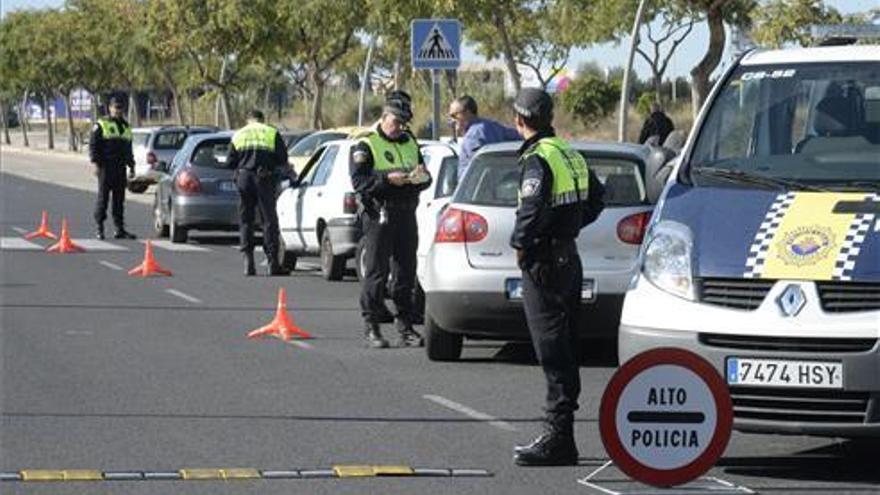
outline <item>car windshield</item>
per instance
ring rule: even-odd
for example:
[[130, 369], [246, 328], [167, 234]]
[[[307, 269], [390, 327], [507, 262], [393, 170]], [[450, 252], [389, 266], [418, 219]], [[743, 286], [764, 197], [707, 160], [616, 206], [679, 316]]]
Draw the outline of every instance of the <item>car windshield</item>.
[[695, 183], [714, 182], [759, 187], [769, 185], [785, 189], [875, 190], [880, 187], [880, 63], [816, 63], [810, 64], [759, 66], [742, 66], [733, 73], [715, 100], [695, 143], [690, 172]]
[[325, 133], [318, 133], [310, 135], [300, 140], [289, 149], [288, 156], [311, 156], [320, 145], [331, 140], [345, 139], [348, 134], [336, 132], [327, 132]]
[[[454, 201], [459, 203], [489, 206], [516, 207], [518, 202], [518, 194], [520, 178], [520, 168], [516, 154], [512, 152], [493, 152], [480, 154], [474, 158], [455, 194]], [[606, 189], [604, 200], [607, 206], [631, 206], [643, 204], [646, 198], [645, 188], [638, 163], [629, 159], [614, 157], [591, 156], [583, 152], [589, 167]]]
[[229, 152], [230, 142], [230, 138], [221, 138], [217, 139], [207, 139], [197, 144], [191, 155], [191, 162], [193, 166], [197, 167], [221, 169], [226, 169], [230, 168], [227, 160]]

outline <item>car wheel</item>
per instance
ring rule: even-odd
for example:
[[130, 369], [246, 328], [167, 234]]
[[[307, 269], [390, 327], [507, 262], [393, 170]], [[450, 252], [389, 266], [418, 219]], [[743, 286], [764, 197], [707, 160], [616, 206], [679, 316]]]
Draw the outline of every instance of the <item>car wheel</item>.
[[288, 249], [284, 240], [283, 236], [279, 236], [279, 265], [286, 271], [295, 271], [297, 260], [297, 255]]
[[153, 226], [154, 236], [158, 238], [165, 238], [169, 236], [169, 228], [163, 219], [162, 209], [157, 194], [154, 203], [154, 213]]
[[441, 328], [427, 313], [425, 316], [425, 336], [426, 352], [429, 360], [434, 361], [455, 361], [459, 359], [461, 355], [463, 342], [463, 336], [458, 334], [451, 333]]
[[322, 272], [325, 279], [331, 281], [337, 281], [342, 279], [345, 266], [345, 256], [333, 256], [332, 245], [329, 232], [325, 229], [322, 235], [320, 256]]
[[188, 238], [188, 229], [179, 225], [177, 222], [173, 207], [172, 206], [171, 211], [170, 225], [169, 232], [172, 243], [186, 243]]

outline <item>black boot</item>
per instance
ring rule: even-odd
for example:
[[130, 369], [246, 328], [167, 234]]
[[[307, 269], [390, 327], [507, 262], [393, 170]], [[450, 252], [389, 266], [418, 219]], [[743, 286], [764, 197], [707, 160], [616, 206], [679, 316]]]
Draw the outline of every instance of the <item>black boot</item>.
[[389, 344], [387, 340], [382, 337], [380, 330], [379, 325], [374, 323], [367, 323], [365, 329], [365, 338], [369, 347], [376, 348], [388, 348]]
[[105, 235], [104, 228], [103, 224], [99, 224], [96, 226], [95, 233], [95, 238], [99, 240], [103, 240], [105, 239]]
[[136, 239], [136, 236], [123, 228], [118, 228], [115, 233], [114, 236], [115, 239], [124, 239], [131, 240]]
[[551, 424], [547, 426], [545, 432], [529, 444], [516, 446], [514, 460], [517, 465], [524, 466], [568, 466], [577, 464], [579, 455], [574, 439], [572, 426], [568, 425], [560, 428]]
[[243, 252], [244, 262], [244, 276], [253, 276], [256, 274], [254, 257], [252, 252]]
[[267, 259], [268, 266], [267, 271], [268, 276], [280, 276], [289, 275], [290, 271], [283, 268], [277, 261], [277, 257], [271, 257]]
[[421, 335], [413, 329], [412, 325], [405, 321], [398, 319], [396, 323], [396, 328], [398, 332], [398, 338], [396, 343], [397, 347], [419, 347], [423, 346], [423, 339]]

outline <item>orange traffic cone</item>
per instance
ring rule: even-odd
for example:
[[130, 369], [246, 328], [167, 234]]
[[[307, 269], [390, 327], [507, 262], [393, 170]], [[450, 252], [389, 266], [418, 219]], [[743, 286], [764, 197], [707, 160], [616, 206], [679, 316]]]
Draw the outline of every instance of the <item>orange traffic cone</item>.
[[284, 288], [279, 288], [278, 301], [276, 314], [273, 320], [267, 325], [252, 331], [248, 334], [248, 338], [254, 338], [269, 335], [279, 336], [283, 341], [288, 341], [295, 337], [307, 339], [313, 336], [296, 326], [287, 312], [286, 299], [286, 292]]
[[26, 234], [24, 237], [29, 240], [38, 237], [47, 238], [55, 240], [58, 238], [54, 233], [50, 231], [48, 220], [48, 214], [44, 209], [42, 212], [40, 225], [37, 230]]
[[172, 276], [172, 271], [163, 268], [155, 261], [153, 253], [151, 241], [147, 240], [145, 246], [145, 257], [142, 263], [128, 272], [129, 276], [135, 276], [148, 277], [154, 274]]
[[74, 243], [70, 238], [66, 217], [62, 221], [62, 226], [60, 240], [51, 246], [47, 248], [47, 252], [52, 253], [59, 253], [63, 254], [72, 253], [81, 253], [86, 251], [84, 248]]

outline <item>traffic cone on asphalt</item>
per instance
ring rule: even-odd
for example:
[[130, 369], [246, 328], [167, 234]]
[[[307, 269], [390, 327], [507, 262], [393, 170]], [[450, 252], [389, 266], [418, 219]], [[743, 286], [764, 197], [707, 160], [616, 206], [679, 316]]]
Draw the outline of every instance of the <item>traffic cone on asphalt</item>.
[[69, 236], [68, 224], [65, 217], [62, 221], [60, 240], [51, 246], [47, 248], [47, 252], [64, 254], [71, 253], [82, 253], [86, 251], [84, 248], [74, 243]]
[[248, 338], [255, 338], [265, 336], [277, 336], [285, 341], [290, 341], [293, 337], [305, 339], [312, 338], [310, 334], [296, 326], [292, 319], [287, 313], [286, 298], [286, 292], [284, 288], [280, 288], [278, 294], [278, 301], [276, 314], [273, 320], [267, 325], [252, 331], [248, 334]]
[[48, 221], [48, 214], [44, 209], [42, 212], [40, 225], [37, 230], [26, 234], [24, 237], [29, 240], [35, 238], [41, 237], [56, 240], [57, 236], [52, 232], [51, 233]]
[[128, 272], [129, 276], [135, 276], [148, 277], [155, 274], [170, 276], [172, 276], [172, 271], [163, 268], [155, 261], [153, 253], [151, 241], [147, 240], [145, 244], [145, 257], [142, 263]]

